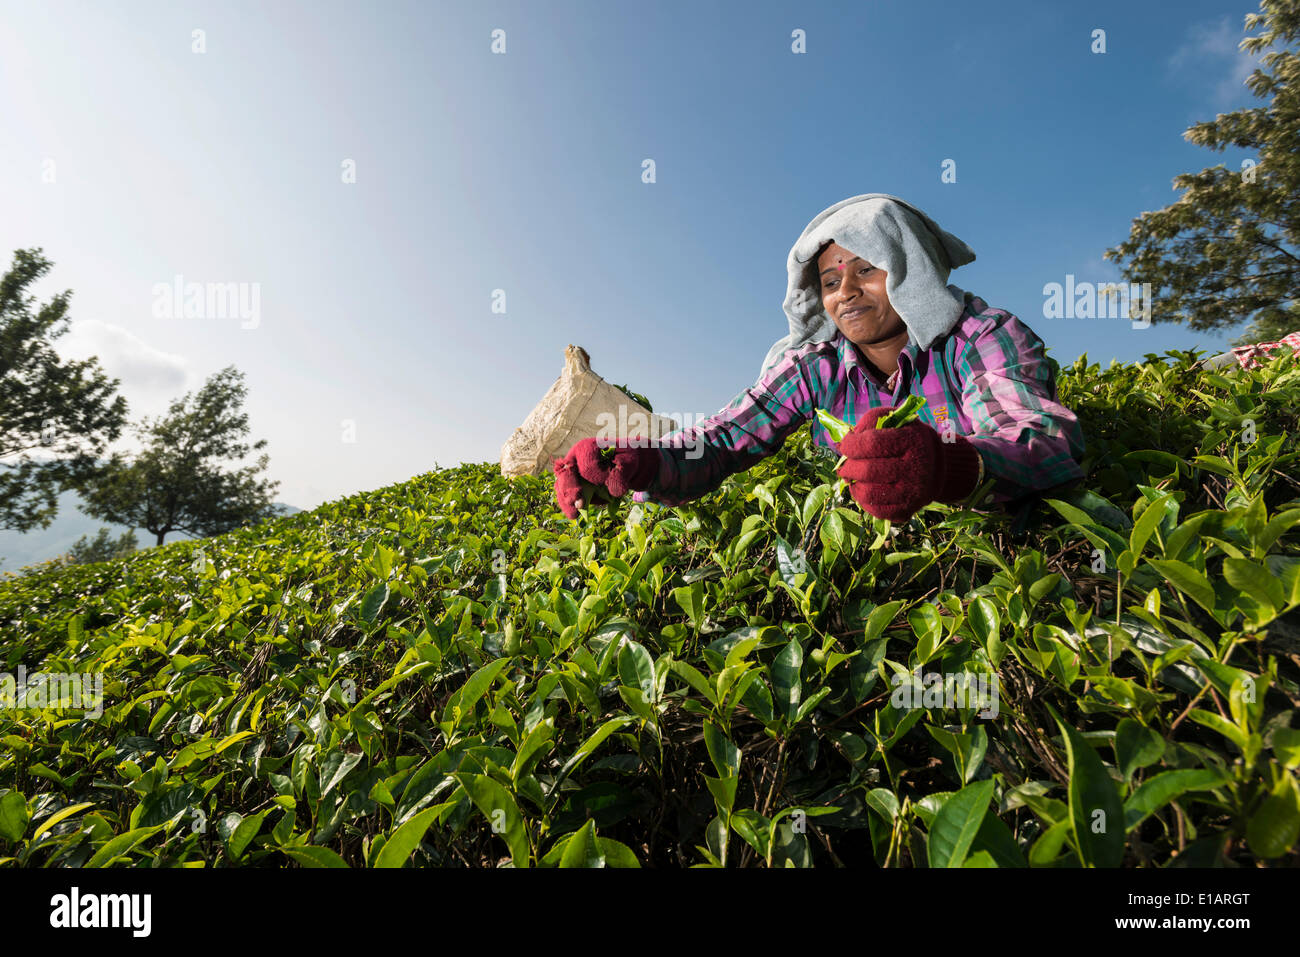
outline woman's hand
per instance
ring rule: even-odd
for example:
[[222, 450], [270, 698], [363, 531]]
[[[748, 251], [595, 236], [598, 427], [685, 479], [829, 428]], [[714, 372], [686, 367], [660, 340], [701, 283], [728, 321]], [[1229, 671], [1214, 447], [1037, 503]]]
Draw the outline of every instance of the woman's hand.
[[952, 442], [944, 442], [930, 424], [917, 420], [897, 428], [876, 428], [877, 421], [892, 410], [879, 405], [869, 410], [839, 444], [840, 452], [848, 459], [836, 472], [847, 483], [850, 494], [863, 510], [879, 518], [897, 522], [905, 521], [924, 505], [936, 500], [947, 503], [958, 503], [973, 491], [979, 472], [978, 450], [962, 436], [954, 436]]
[[[604, 486], [589, 482], [584, 479], [578, 478], [578, 491], [573, 493], [572, 502], [573, 515], [568, 515], [569, 518], [576, 518], [576, 513], [586, 508], [596, 506], [607, 507], [615, 501], [608, 493]], [[560, 501], [561, 495], [557, 481], [557, 501]], [[563, 503], [560, 507], [563, 511]]]
[[659, 454], [654, 448], [621, 448], [608, 439], [587, 438], [575, 443], [565, 458], [553, 461], [557, 502], [560, 509], [569, 519], [576, 519], [579, 511], [594, 502], [608, 504], [630, 491], [647, 489], [655, 478], [659, 465]]

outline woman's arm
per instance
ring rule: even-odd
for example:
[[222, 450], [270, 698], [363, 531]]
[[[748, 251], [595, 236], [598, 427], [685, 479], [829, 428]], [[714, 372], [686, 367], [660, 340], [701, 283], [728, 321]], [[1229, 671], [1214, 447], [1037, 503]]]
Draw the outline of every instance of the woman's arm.
[[1085, 477], [1081, 465], [1086, 443], [1076, 414], [1056, 400], [1055, 365], [1047, 357], [1043, 341], [1014, 315], [998, 310], [993, 321], [966, 344], [957, 361], [957, 371], [963, 384], [962, 403], [975, 428], [966, 438], [977, 447], [985, 466], [985, 477], [996, 481], [987, 499], [999, 504], [1021, 498], [1029, 493], [1055, 487]]
[[632, 494], [635, 502], [649, 501], [664, 505], [680, 505], [716, 489], [728, 476], [748, 469], [779, 449], [786, 438], [813, 416], [837, 366], [837, 355], [830, 343], [815, 343], [790, 352], [752, 386], [741, 391], [725, 408], [695, 425], [666, 435], [659, 440], [660, 468], [650, 489]]

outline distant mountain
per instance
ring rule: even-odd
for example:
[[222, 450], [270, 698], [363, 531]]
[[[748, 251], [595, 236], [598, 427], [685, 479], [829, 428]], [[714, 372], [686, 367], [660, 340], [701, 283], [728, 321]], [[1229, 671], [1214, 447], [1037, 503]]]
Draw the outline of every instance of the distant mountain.
[[[65, 553], [83, 536], [94, 538], [100, 528], [107, 526], [115, 538], [128, 531], [127, 527], [100, 521], [89, 517], [78, 508], [82, 500], [75, 491], [67, 491], [58, 497], [58, 511], [50, 526], [22, 533], [11, 530], [0, 530], [0, 572], [16, 572], [22, 567], [46, 560]], [[152, 547], [156, 537], [143, 529], [135, 529], [140, 548]], [[166, 543], [194, 537], [180, 532], [168, 533]], [[300, 512], [299, 508], [281, 503], [275, 503], [284, 515]]]

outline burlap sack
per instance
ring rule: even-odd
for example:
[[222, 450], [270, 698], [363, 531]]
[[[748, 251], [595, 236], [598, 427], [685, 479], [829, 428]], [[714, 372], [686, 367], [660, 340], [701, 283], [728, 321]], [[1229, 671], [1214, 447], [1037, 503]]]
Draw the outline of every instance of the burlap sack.
[[523, 423], [501, 447], [501, 471], [504, 476], [539, 475], [550, 471], [554, 459], [564, 457], [575, 442], [587, 437], [614, 434], [621, 438], [639, 435], [655, 439], [679, 428], [674, 420], [653, 414], [591, 370], [585, 349], [569, 344], [565, 351], [565, 366], [561, 375]]

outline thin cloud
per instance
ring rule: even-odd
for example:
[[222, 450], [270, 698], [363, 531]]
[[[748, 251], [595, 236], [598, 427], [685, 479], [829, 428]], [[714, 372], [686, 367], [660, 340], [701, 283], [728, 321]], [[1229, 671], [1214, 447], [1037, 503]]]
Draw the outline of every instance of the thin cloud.
[[189, 363], [184, 357], [164, 352], [150, 345], [124, 328], [98, 320], [87, 320], [71, 323], [66, 334], [54, 340], [54, 348], [64, 359], [79, 360], [95, 356], [109, 377], [120, 379], [122, 393], [147, 399], [159, 399], [183, 393], [190, 378]]
[[[1103, 284], [1123, 281], [1119, 270], [1114, 263], [1108, 262], [1100, 258], [1086, 260], [1074, 270], [1075, 283], [1088, 282], [1096, 284]], [[1055, 281], [1064, 282], [1064, 277]]]
[[1239, 44], [1247, 35], [1244, 29], [1244, 19], [1234, 24], [1232, 18], [1225, 16], [1216, 22], [1195, 24], [1188, 29], [1183, 42], [1170, 57], [1167, 64], [1170, 75], [1180, 79], [1190, 79], [1202, 82], [1217, 76], [1210, 94], [1213, 106], [1217, 108], [1227, 107], [1250, 93], [1244, 82], [1259, 65], [1259, 56], [1240, 49]]

